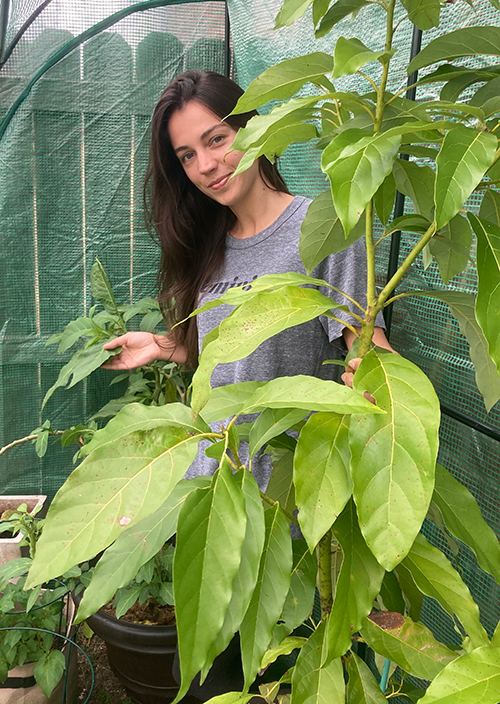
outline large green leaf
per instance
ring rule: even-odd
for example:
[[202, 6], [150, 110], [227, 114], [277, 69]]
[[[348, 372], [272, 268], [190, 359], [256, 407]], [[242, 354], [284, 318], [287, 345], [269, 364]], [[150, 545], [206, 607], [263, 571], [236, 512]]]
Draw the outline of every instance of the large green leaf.
[[294, 287], [288, 287], [276, 291], [259, 293], [244, 303], [219, 325], [219, 337], [213, 341], [201, 352], [198, 368], [193, 378], [192, 408], [198, 413], [207, 401], [210, 394], [210, 379], [216, 364], [235, 361], [247, 356], [263, 342], [283, 330], [298, 324], [311, 320], [335, 307], [335, 302], [315, 289], [306, 289]]
[[242, 661], [245, 680], [245, 688], [251, 685], [260, 668], [262, 658], [271, 640], [273, 629], [281, 614], [290, 585], [292, 565], [292, 549], [289, 525], [280, 508], [278, 504], [265, 513], [266, 534], [257, 583], [248, 608], [240, 628]]
[[386, 570], [391, 571], [409, 551], [426, 515], [433, 490], [435, 464], [438, 446], [439, 402], [431, 383], [422, 371], [408, 360], [392, 353], [377, 349], [365, 356], [354, 377], [354, 387], [361, 392], [368, 391], [376, 398], [378, 405], [386, 411], [386, 415], [374, 416], [366, 414], [352, 416], [350, 426], [350, 440], [352, 456], [351, 469], [354, 485], [354, 497], [363, 534], [371, 550]]
[[348, 15], [358, 10], [369, 3], [368, 0], [337, 0], [323, 17], [321, 22], [315, 33], [317, 39], [325, 35], [341, 20]]
[[19, 558], [15, 558], [3, 563], [0, 567], [0, 589], [2, 592], [9, 580], [14, 580], [25, 574], [30, 568], [32, 564], [32, 559], [20, 557]]
[[308, 376], [299, 375], [292, 377], [279, 377], [262, 385], [246, 403], [242, 410], [246, 413], [259, 411], [268, 408], [280, 409], [285, 408], [301, 408], [308, 411], [325, 411], [343, 414], [356, 413], [375, 413], [384, 414], [383, 410], [365, 399], [362, 395], [343, 385], [333, 381], [324, 380]]
[[261, 669], [266, 668], [271, 663], [275, 661], [280, 655], [289, 655], [294, 650], [303, 647], [303, 646], [307, 640], [305, 637], [294, 637], [286, 637], [279, 645], [267, 651], [264, 656], [261, 663]]
[[349, 443], [349, 417], [332, 413], [315, 413], [307, 421], [300, 433], [294, 457], [294, 482], [300, 527], [311, 551], [330, 528], [344, 508], [352, 493], [352, 481], [349, 469], [350, 456]]
[[365, 224], [361, 218], [346, 239], [342, 225], [333, 205], [331, 188], [315, 198], [310, 205], [301, 227], [301, 234], [299, 244], [299, 253], [307, 272], [310, 273], [328, 255], [344, 250], [363, 235], [365, 230]]
[[429, 291], [415, 292], [415, 295], [423, 295], [441, 300], [448, 304], [451, 312], [458, 322], [462, 333], [466, 338], [470, 348], [470, 356], [476, 372], [476, 385], [483, 396], [487, 411], [500, 399], [500, 376], [488, 352], [488, 344], [476, 319], [474, 307], [475, 299], [473, 295], [457, 291], [449, 291]]
[[366, 544], [361, 533], [354, 504], [351, 500], [333, 527], [333, 531], [341, 546], [344, 557], [337, 583], [333, 605], [327, 628], [328, 650], [328, 660], [337, 658], [344, 654], [351, 647], [351, 639], [373, 607], [373, 601], [380, 590], [385, 572], [373, 555]]
[[322, 170], [328, 174], [331, 183], [333, 202], [347, 236], [359, 220], [366, 206], [391, 171], [401, 143], [400, 136], [386, 132], [375, 134], [356, 129], [348, 129], [337, 136], [323, 152], [322, 159]]
[[230, 150], [246, 151], [252, 147], [263, 143], [273, 132], [279, 128], [294, 124], [298, 124], [313, 117], [315, 108], [314, 106], [320, 96], [294, 98], [285, 103], [277, 105], [267, 115], [259, 115], [252, 117], [245, 127], [239, 130], [233, 143]]
[[383, 225], [387, 224], [390, 218], [394, 208], [396, 189], [395, 180], [392, 171], [384, 180], [382, 184], [374, 195], [374, 204], [376, 212]]
[[476, 317], [488, 343], [489, 353], [497, 368], [500, 372], [500, 328], [499, 324], [500, 314], [500, 229], [492, 223], [476, 216], [472, 213], [467, 214], [477, 238], [477, 255], [478, 289], [476, 304]]
[[434, 638], [431, 631], [420, 622], [414, 622], [409, 618], [395, 612], [386, 612], [382, 611], [374, 613], [365, 620], [361, 629], [361, 633], [367, 644], [377, 652], [397, 664], [405, 671], [422, 679], [433, 679], [447, 664], [456, 659], [456, 654]]
[[492, 637], [491, 642], [492, 647], [500, 647], [500, 622], [499, 620], [496, 627]]
[[411, 213], [399, 217], [393, 220], [390, 225], [386, 230], [386, 235], [388, 235], [398, 231], [404, 231], [415, 232], [420, 234], [424, 234], [428, 230], [431, 225], [431, 222], [423, 216], [415, 213]]
[[490, 117], [500, 112], [500, 76], [497, 75], [477, 90], [470, 100], [469, 106], [477, 107], [481, 107], [483, 110], [486, 118]]
[[174, 588], [180, 669], [182, 682], [176, 700], [181, 699], [187, 691], [193, 678], [206, 665], [211, 646], [219, 635], [231, 599], [233, 583], [239, 568], [247, 521], [244, 496], [233, 475], [226, 455], [213, 479], [210, 489], [199, 489], [191, 493], [186, 499], [179, 515], [174, 563]]
[[59, 650], [55, 649], [50, 652], [42, 654], [35, 664], [33, 674], [37, 683], [45, 696], [48, 698], [57, 684], [61, 679], [64, 672], [66, 662], [65, 655]]
[[57, 493], [50, 507], [37, 548], [37, 553], [29, 577], [30, 587], [62, 574], [71, 567], [94, 556], [113, 542], [125, 529], [159, 508], [182, 477], [196, 456], [198, 439], [181, 428], [161, 427], [144, 431], [137, 431], [95, 450], [72, 473]]
[[485, 112], [479, 107], [464, 103], [456, 103], [440, 100], [433, 101], [425, 102], [425, 107], [428, 113], [435, 118], [441, 116], [458, 117], [459, 120], [473, 116], [483, 121], [485, 120]]
[[467, 488], [454, 478], [452, 474], [441, 465], [437, 463], [433, 499], [439, 508], [447, 528], [453, 535], [471, 548], [475, 553], [481, 568], [492, 575], [500, 585], [500, 544], [493, 531], [483, 518], [477, 502]]
[[440, 0], [402, 0], [403, 5], [407, 11], [410, 21], [421, 29], [424, 30], [430, 29], [439, 25], [440, 11]]
[[113, 443], [135, 431], [144, 431], [163, 426], [171, 426], [183, 428], [192, 434], [203, 432], [211, 432], [210, 427], [199, 417], [193, 420], [193, 415], [190, 408], [180, 403], [174, 403], [163, 406], [148, 406], [138, 403], [129, 403], [100, 430], [93, 435], [92, 440], [83, 447], [80, 454], [87, 455], [102, 446]]
[[406, 605], [398, 579], [394, 571], [392, 572], [386, 572], [381, 586], [380, 593], [384, 606], [385, 610], [398, 612], [404, 615], [405, 611]]
[[432, 211], [434, 203], [433, 193], [434, 191], [435, 175], [433, 170], [427, 166], [420, 166], [413, 162], [401, 159], [397, 159], [394, 165], [393, 172], [397, 190], [412, 200], [416, 213], [422, 215], [428, 220], [432, 219]]
[[[209, 301], [199, 308], [195, 309], [186, 320], [208, 310], [210, 310], [223, 304], [227, 304], [233, 306], [238, 306], [254, 296], [257, 293], [275, 291], [291, 286], [299, 286], [303, 285], [328, 287], [327, 282], [322, 279], [314, 278], [307, 275], [295, 272], [285, 272], [287, 273], [269, 274], [259, 277], [250, 283], [250, 284], [228, 289], [219, 299]], [[203, 341], [202, 349], [204, 350], [210, 343], [218, 338], [219, 332], [219, 328], [214, 328], [211, 332], [206, 335]], [[233, 311], [228, 315], [233, 315]]]
[[346, 700], [347, 704], [386, 704], [387, 700], [381, 691], [380, 686], [369, 668], [362, 659], [352, 652], [346, 662], [346, 667], [349, 678], [347, 686], [347, 695]]
[[284, 0], [284, 1], [275, 21], [275, 29], [290, 25], [297, 19], [303, 16], [307, 9], [312, 4], [313, 0]]
[[314, 601], [317, 570], [317, 563], [315, 554], [311, 554], [305, 541], [301, 539], [292, 540], [293, 558], [293, 565], [290, 586], [283, 608], [281, 617], [290, 633], [299, 626], [310, 616]]
[[214, 697], [209, 700], [209, 704], [248, 704], [255, 695], [251, 694], [243, 694], [240, 692], [228, 692], [221, 695]]
[[[475, 71], [470, 69], [465, 69], [462, 73], [449, 80], [442, 89], [440, 95], [440, 100], [456, 101], [464, 90], [470, 86], [478, 82], [485, 82], [497, 77], [493, 71], [488, 71], [488, 69], [480, 69]], [[481, 96], [480, 94], [479, 99], [480, 101]]]
[[241, 159], [233, 175], [236, 176], [250, 168], [252, 165], [260, 156], [265, 155], [270, 159], [281, 156], [291, 144], [310, 141], [318, 136], [316, 126], [310, 123], [299, 123], [282, 126], [277, 126], [269, 136], [260, 144], [247, 150]]
[[103, 554], [95, 567], [91, 581], [84, 593], [75, 623], [82, 621], [95, 613], [114, 596], [116, 590], [129, 584], [134, 578], [141, 566], [157, 554], [166, 541], [170, 539], [176, 530], [178, 516], [185, 499], [191, 491], [209, 485], [211, 477], [198, 477], [190, 480], [182, 480], [173, 490], [168, 498], [157, 511], [138, 522], [134, 527], [124, 532]]
[[285, 100], [291, 97], [308, 82], [317, 84], [322, 82], [324, 75], [333, 71], [333, 57], [323, 52], [315, 52], [307, 55], [285, 60], [269, 68], [252, 81], [242, 97], [241, 97], [232, 113], [242, 113], [256, 109], [271, 100]]
[[76, 342], [84, 337], [91, 337], [103, 332], [97, 326], [92, 318], [84, 317], [80, 317], [67, 324], [62, 333], [58, 333], [52, 336], [47, 340], [46, 345], [59, 343], [58, 353], [63, 353], [72, 347]]
[[452, 31], [439, 37], [430, 42], [410, 63], [407, 68], [408, 75], [424, 67], [439, 61], [451, 60], [463, 56], [486, 55], [500, 55], [500, 38], [497, 27], [475, 26]]
[[266, 489], [266, 495], [274, 501], [279, 503], [283, 510], [292, 514], [296, 507], [295, 498], [295, 493], [293, 481], [293, 452], [290, 450], [280, 450], [277, 457], [273, 457], [272, 464], [273, 468], [269, 483]]
[[304, 418], [307, 412], [302, 409], [288, 409], [284, 408], [278, 409], [266, 408], [260, 415], [251, 427], [249, 435], [249, 456], [251, 457], [271, 439], [279, 435], [290, 428]]
[[479, 212], [479, 217], [489, 221], [498, 228], [500, 228], [500, 192], [487, 189], [482, 200]]
[[313, 24], [316, 26], [320, 22], [321, 18], [325, 15], [328, 10], [330, 4], [330, 0], [313, 0], [313, 6], [312, 10]]
[[45, 395], [42, 405], [42, 410], [57, 388], [62, 387], [70, 388], [83, 379], [88, 376], [113, 356], [121, 352], [121, 347], [111, 350], [107, 350], [103, 349], [102, 344], [97, 343], [89, 347], [77, 350], [72, 356], [69, 362], [61, 368], [57, 380]]
[[500, 652], [499, 648], [481, 647], [456, 659], [443, 670], [439, 674], [430, 685], [423, 697], [419, 700], [419, 704], [498, 704], [499, 698], [500, 676], [499, 662]]
[[95, 299], [102, 304], [107, 312], [119, 317], [120, 313], [117, 303], [114, 297], [112, 289], [104, 268], [97, 257], [96, 260], [91, 270], [90, 277], [90, 282], [92, 294]]
[[498, 146], [498, 140], [493, 134], [476, 130], [460, 125], [447, 133], [435, 162], [437, 167], [435, 186], [435, 197], [437, 229], [441, 228], [454, 217], [478, 184], [492, 163]]
[[402, 563], [408, 568], [417, 586], [424, 594], [437, 600], [444, 610], [451, 615], [456, 615], [463, 625], [470, 638], [473, 647], [479, 647], [488, 643], [488, 637], [479, 620], [479, 610], [468, 589], [458, 573], [440, 550], [432, 546], [422, 534], [420, 534]]
[[[239, 414], [256, 390], [263, 386], [266, 382], [249, 381], [214, 388], [207, 403], [204, 407], [202, 415], [207, 422], [212, 422], [220, 420], [224, 420], [232, 415]], [[198, 414], [197, 418], [201, 418]]]
[[402, 591], [409, 615], [414, 621], [419, 621], [423, 604], [423, 594], [418, 588], [409, 570], [405, 567], [403, 563], [400, 563], [394, 571], [396, 575]]
[[[500, 68], [496, 66], [487, 66], [483, 68], [476, 68], [472, 69], [465, 66], [458, 66], [447, 63], [440, 66], [434, 71], [419, 79], [417, 85], [423, 85], [431, 83], [442, 82], [446, 81], [448, 82], [465, 77], [471, 77], [470, 85], [476, 82], [483, 82], [495, 77], [499, 74]], [[453, 97], [442, 97], [443, 100], [456, 100], [459, 94], [454, 95]]]
[[365, 64], [376, 60], [384, 54], [384, 51], [375, 52], [366, 47], [358, 38], [348, 39], [341, 36], [337, 40], [335, 44], [334, 57], [334, 67], [332, 76], [333, 80], [342, 76], [354, 73]]
[[232, 587], [232, 594], [222, 627], [209, 651], [207, 665], [202, 671], [202, 677], [207, 672], [213, 659], [225, 650], [234, 635], [239, 629], [249, 605], [258, 578], [261, 558], [264, 545], [265, 535], [264, 513], [258, 485], [249, 471], [243, 469], [234, 474], [237, 485], [241, 486], [245, 501], [246, 523], [245, 537], [242, 548], [240, 565]]
[[433, 236], [429, 243], [430, 252], [434, 257], [438, 265], [442, 280], [446, 284], [456, 275], [462, 272], [468, 264], [470, 255], [470, 249], [472, 242], [472, 232], [469, 224], [466, 218], [461, 215], [456, 215], [442, 228]]
[[340, 658], [331, 661], [325, 665], [327, 653], [326, 632], [326, 622], [323, 621], [302, 648], [293, 671], [292, 680], [293, 704], [345, 704], [345, 688], [342, 663]]

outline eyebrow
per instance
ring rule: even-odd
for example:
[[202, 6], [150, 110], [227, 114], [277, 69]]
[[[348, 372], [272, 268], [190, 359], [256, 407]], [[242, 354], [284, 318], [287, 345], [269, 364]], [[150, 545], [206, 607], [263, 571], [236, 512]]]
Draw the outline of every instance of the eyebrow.
[[[222, 121], [213, 126], [208, 129], [202, 134], [200, 138], [202, 142], [206, 137], [207, 137], [215, 130], [219, 129], [222, 125], [227, 127], [227, 124], [224, 122]], [[174, 153], [178, 154], [177, 153], [183, 150], [186, 150], [190, 148], [187, 146], [178, 146], [180, 147], [174, 149]]]

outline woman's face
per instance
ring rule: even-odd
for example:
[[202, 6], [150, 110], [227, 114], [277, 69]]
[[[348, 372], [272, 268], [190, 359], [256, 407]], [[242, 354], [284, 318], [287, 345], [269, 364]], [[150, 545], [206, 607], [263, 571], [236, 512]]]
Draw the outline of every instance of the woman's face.
[[168, 130], [172, 146], [187, 176], [198, 189], [214, 200], [224, 205], [237, 208], [254, 190], [265, 187], [256, 162], [246, 171], [230, 180], [229, 179], [236, 169], [243, 153], [234, 151], [228, 153], [237, 131], [218, 117], [202, 104], [192, 100], [181, 109], [174, 112], [169, 121]]

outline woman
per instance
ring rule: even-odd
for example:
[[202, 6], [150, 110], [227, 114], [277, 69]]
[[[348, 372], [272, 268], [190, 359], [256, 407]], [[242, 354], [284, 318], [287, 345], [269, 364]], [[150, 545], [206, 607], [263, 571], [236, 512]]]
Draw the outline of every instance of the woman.
[[[300, 228], [310, 202], [305, 198], [290, 195], [275, 165], [263, 156], [246, 171], [231, 179], [243, 154], [229, 151], [237, 131], [256, 113], [229, 115], [243, 92], [233, 81], [215, 73], [190, 70], [178, 76], [163, 93], [153, 115], [150, 157], [146, 185], [150, 190], [149, 220], [158, 234], [162, 251], [159, 272], [160, 300], [165, 307], [168, 326], [185, 318], [196, 308], [234, 286], [247, 285], [261, 274], [293, 271], [305, 273], [298, 251]], [[218, 365], [212, 377], [213, 387], [248, 380], [268, 380], [281, 376], [305, 374], [334, 379], [335, 365], [322, 366], [325, 359], [341, 358], [354, 342], [354, 334], [340, 322], [323, 317], [281, 332], [265, 342], [248, 357], [235, 363]], [[224, 304], [189, 320], [165, 335], [129, 333], [103, 346], [108, 350], [122, 345], [122, 351], [105, 365], [108, 369], [129, 369], [160, 359], [194, 366], [204, 337], [232, 310]], [[313, 273], [362, 303], [365, 280], [365, 257], [362, 239], [351, 247], [327, 258]], [[212, 472], [218, 465], [201, 451], [186, 476]], [[253, 471], [262, 489], [267, 485], [270, 469], [268, 457], [253, 463]], [[373, 337], [376, 344], [391, 349], [380, 326]], [[342, 378], [350, 385], [359, 360], [355, 360]], [[347, 312], [336, 310], [338, 317], [351, 325], [353, 319]], [[335, 294], [338, 304], [349, 302]]]

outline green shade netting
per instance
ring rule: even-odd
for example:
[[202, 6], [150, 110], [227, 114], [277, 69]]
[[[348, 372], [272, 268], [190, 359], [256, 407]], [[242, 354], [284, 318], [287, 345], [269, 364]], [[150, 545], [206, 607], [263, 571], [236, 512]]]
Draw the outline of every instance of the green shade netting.
[[[108, 384], [113, 375], [103, 370], [68, 391], [58, 390], [42, 414], [41, 401], [66, 358], [57, 355], [55, 346], [45, 347], [46, 340], [70, 320], [89, 311], [92, 301], [87, 277], [96, 255], [102, 260], [121, 303], [155, 294], [155, 275], [159, 252], [143, 225], [142, 182], [147, 163], [148, 127], [152, 110], [165, 85], [178, 72], [189, 67], [226, 71], [225, 2], [132, 2], [124, 0], [55, 0], [44, 2], [12, 0], [2, 41], [4, 63], [0, 71], [0, 121], [5, 120], [0, 146], [0, 447], [27, 434], [47, 418], [59, 429], [84, 421], [120, 389]], [[265, 69], [281, 60], [316, 50], [332, 51], [338, 36], [357, 37], [374, 50], [383, 44], [385, 19], [376, 4], [340, 22], [329, 35], [315, 43], [309, 12], [292, 27], [272, 31], [280, 0], [228, 0], [233, 52], [230, 71], [243, 87]], [[391, 340], [397, 349], [426, 370], [443, 402], [499, 429], [499, 404], [487, 415], [476, 386], [466, 343], [445, 305], [437, 301], [404, 299], [396, 304]], [[499, 443], [446, 416], [442, 422], [440, 461], [475, 494], [488, 521], [499, 534]], [[38, 459], [31, 444], [24, 444], [0, 457], [0, 486], [2, 493], [47, 493], [51, 498], [72, 468], [73, 448], [50, 447], [44, 459]], [[281, 160], [281, 170], [292, 192], [313, 197], [328, 187], [319, 168], [319, 152], [301, 144], [290, 149]], [[476, 598], [482, 603], [484, 624], [491, 631], [499, 615], [498, 589], [464, 548], [460, 561]], [[499, 24], [499, 13], [485, 0], [475, 3], [475, 10], [462, 0], [443, 6], [441, 33], [472, 25]], [[402, 21], [395, 35], [395, 71], [388, 89], [404, 88], [413, 27]], [[425, 271], [421, 261], [404, 280], [405, 289], [445, 288], [433, 263]], [[448, 619], [430, 601], [428, 619], [438, 635], [453, 631]], [[450, 282], [450, 289], [472, 292], [477, 284], [472, 266]], [[384, 283], [390, 243], [385, 239], [377, 249], [378, 282]], [[338, 80], [337, 88], [366, 91], [369, 84], [357, 75]], [[438, 98], [439, 86], [419, 88], [418, 98]], [[412, 234], [403, 234], [401, 258], [413, 244]], [[489, 61], [484, 57], [457, 61], [480, 67]], [[424, 32], [423, 46], [439, 34], [437, 29]], [[375, 78], [381, 66], [375, 62], [365, 68]], [[429, 525], [426, 532], [436, 543], [440, 538]], [[55, 64], [54, 60], [70, 47], [71, 51]]]

